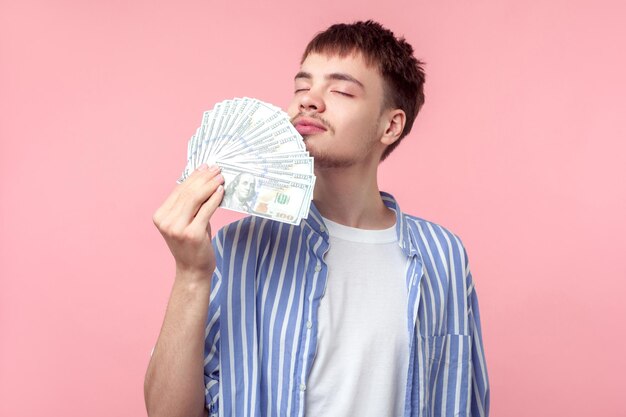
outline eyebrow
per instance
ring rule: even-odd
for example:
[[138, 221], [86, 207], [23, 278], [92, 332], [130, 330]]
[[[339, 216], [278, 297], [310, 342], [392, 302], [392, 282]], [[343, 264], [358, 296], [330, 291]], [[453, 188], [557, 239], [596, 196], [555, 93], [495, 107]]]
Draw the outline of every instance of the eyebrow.
[[[356, 84], [360, 87], [365, 90], [365, 87], [362, 82], [350, 75], [345, 73], [330, 73], [332, 74], [327, 74], [324, 78], [328, 80], [335, 80], [346, 81], [351, 82]], [[311, 74], [307, 72], [301, 71], [296, 74], [294, 81], [300, 78], [309, 79], [313, 78]]]

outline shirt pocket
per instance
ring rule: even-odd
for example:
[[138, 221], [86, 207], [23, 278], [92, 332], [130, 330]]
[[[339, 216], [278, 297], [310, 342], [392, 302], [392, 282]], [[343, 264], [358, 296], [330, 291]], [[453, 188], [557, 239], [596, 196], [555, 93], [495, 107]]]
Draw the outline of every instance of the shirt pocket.
[[445, 417], [452, 416], [470, 416], [471, 372], [471, 337], [467, 335], [447, 334], [440, 336], [435, 336], [428, 338], [429, 362], [429, 397], [430, 407], [433, 415]]

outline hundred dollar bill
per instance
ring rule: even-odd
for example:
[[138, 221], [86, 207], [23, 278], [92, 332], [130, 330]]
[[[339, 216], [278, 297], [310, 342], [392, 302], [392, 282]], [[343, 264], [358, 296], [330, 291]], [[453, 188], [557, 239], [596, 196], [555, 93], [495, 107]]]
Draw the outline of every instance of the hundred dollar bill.
[[300, 151], [304, 151], [305, 147], [300, 136], [288, 119], [283, 118], [278, 120], [269, 122], [262, 128], [257, 130], [253, 135], [239, 136], [234, 136], [230, 142], [230, 146], [223, 148], [219, 155], [229, 155], [241, 153], [248, 149], [261, 149], [276, 142], [285, 141], [293, 141], [295, 146], [292, 149]]
[[303, 207], [306, 203], [305, 198], [308, 194], [312, 185], [295, 181], [282, 180], [275, 178], [260, 175], [249, 172], [236, 170], [229, 167], [223, 167], [221, 172], [224, 177], [224, 197], [219, 207], [292, 224], [299, 224]]
[[[254, 166], [262, 170], [281, 171], [294, 173], [309, 174], [313, 175], [314, 171], [311, 157], [307, 158], [293, 158], [275, 159], [259, 158], [258, 160], [250, 159], [228, 159], [227, 162], [232, 165], [243, 167]], [[218, 163], [222, 161], [219, 159]]]
[[215, 150], [215, 154], [220, 154], [229, 153], [229, 150], [223, 148], [232, 147], [235, 143], [232, 138], [246, 140], [242, 143], [248, 144], [252, 143], [257, 134], [255, 132], [260, 129], [263, 130], [271, 121], [279, 116], [276, 111], [265, 106], [260, 102], [256, 101], [242, 117], [237, 127], [232, 133], [226, 134], [222, 134], [222, 132], [217, 132], [217, 138]]
[[236, 171], [247, 172], [255, 175], [259, 175], [268, 178], [280, 180], [294, 181], [309, 184], [313, 181], [314, 175], [307, 173], [302, 173], [280, 170], [269, 167], [265, 167], [257, 165], [249, 165], [235, 164], [218, 160], [217, 163], [222, 169], [230, 169]]
[[252, 98], [244, 97], [220, 102], [212, 109], [203, 113], [200, 126], [188, 141], [187, 152], [187, 161], [178, 182], [182, 182], [203, 163], [219, 165], [225, 178], [225, 195], [222, 207], [279, 221], [295, 224], [308, 215], [315, 183], [314, 162], [307, 151], [301, 135], [295, 130], [287, 114], [279, 108]]

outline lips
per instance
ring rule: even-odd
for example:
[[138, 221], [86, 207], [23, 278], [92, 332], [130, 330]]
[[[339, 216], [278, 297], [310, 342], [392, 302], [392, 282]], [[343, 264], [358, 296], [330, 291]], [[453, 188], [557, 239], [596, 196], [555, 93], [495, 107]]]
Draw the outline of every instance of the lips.
[[296, 130], [302, 135], [310, 135], [323, 132], [327, 130], [324, 125], [317, 121], [313, 119], [307, 118], [300, 118], [294, 125]]

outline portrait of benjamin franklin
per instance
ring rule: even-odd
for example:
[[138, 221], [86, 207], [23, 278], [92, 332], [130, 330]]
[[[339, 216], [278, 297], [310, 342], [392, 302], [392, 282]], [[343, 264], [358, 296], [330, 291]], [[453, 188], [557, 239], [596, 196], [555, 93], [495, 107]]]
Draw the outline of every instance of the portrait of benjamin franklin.
[[256, 191], [256, 185], [254, 175], [247, 173], [239, 173], [225, 188], [225, 194], [222, 203], [223, 207], [246, 212], [250, 212], [252, 209], [252, 205]]

